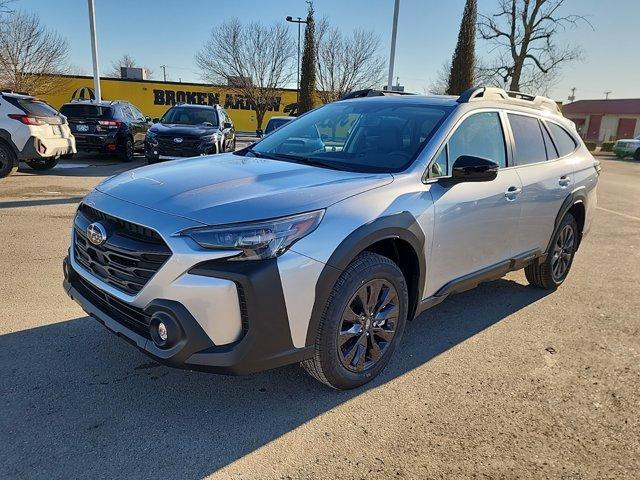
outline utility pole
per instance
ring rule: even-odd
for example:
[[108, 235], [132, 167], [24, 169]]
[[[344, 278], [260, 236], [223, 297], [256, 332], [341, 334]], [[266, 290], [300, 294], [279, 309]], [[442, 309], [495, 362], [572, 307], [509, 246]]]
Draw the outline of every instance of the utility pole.
[[97, 40], [95, 16], [95, 9], [94, 0], [88, 0], [88, 6], [90, 26], [93, 65], [94, 87], [95, 102], [101, 102], [101, 93], [99, 71], [99, 66], [97, 44]]
[[167, 81], [166, 72], [166, 67], [168, 66], [164, 65], [159, 66], [163, 69], [163, 77], [165, 83]]
[[395, 0], [395, 1], [392, 30], [391, 43], [390, 55], [387, 88], [388, 92], [392, 90], [392, 86], [394, 69], [395, 52], [396, 44], [397, 27], [399, 8], [399, 0]]
[[605, 100], [609, 100], [609, 95], [614, 92], [610, 91], [606, 91], [604, 92], [605, 94]]
[[301, 24], [307, 24], [307, 21], [299, 17], [295, 20], [291, 16], [287, 16], [285, 21], [292, 23], [298, 23], [298, 33], [297, 56], [297, 85], [296, 106], [299, 102], [300, 84], [300, 52], [301, 30]]

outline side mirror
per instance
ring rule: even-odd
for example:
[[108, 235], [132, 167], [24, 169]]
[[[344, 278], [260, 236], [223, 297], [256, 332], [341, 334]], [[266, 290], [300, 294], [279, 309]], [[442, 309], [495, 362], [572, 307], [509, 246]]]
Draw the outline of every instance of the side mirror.
[[264, 134], [262, 129], [257, 129], [256, 132], [256, 136], [259, 138], [261, 138], [263, 135]]
[[152, 124], [153, 122], [154, 124], [159, 122], [159, 118], [153, 118], [152, 120]]
[[223, 128], [226, 129], [230, 129], [232, 128], [232, 124], [230, 122], [227, 122], [223, 123]]
[[151, 117], [147, 116], [145, 116], [145, 120], [148, 122], [151, 122]]
[[491, 160], [479, 157], [464, 155], [457, 158], [453, 165], [451, 180], [457, 183], [462, 182], [481, 182], [492, 181], [497, 177], [499, 165]]

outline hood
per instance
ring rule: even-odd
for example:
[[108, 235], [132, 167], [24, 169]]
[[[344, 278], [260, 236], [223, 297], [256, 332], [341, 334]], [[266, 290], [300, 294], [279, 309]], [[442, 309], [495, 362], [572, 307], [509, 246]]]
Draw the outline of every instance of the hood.
[[173, 124], [168, 124], [156, 123], [150, 127], [149, 131], [156, 134], [195, 136], [203, 136], [212, 134], [218, 130], [218, 126], [191, 125]]
[[229, 153], [174, 161], [135, 169], [112, 177], [96, 187], [101, 192], [122, 200], [159, 211], [188, 218], [202, 223], [215, 225], [273, 218], [327, 207], [348, 197], [393, 182], [391, 174], [366, 174], [340, 171], [281, 161], [241, 156]]

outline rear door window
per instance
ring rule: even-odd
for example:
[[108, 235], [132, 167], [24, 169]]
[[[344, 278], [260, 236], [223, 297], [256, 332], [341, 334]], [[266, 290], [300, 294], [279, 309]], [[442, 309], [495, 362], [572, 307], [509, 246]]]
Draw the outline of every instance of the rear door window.
[[547, 157], [544, 139], [542, 135], [541, 127], [537, 118], [533, 117], [509, 113], [508, 116], [513, 134], [515, 145], [515, 163], [519, 166], [546, 161]]
[[558, 151], [560, 157], [570, 154], [577, 148], [576, 142], [573, 139], [568, 132], [566, 132], [563, 128], [556, 124], [551, 122], [547, 122], [547, 126], [548, 126]]

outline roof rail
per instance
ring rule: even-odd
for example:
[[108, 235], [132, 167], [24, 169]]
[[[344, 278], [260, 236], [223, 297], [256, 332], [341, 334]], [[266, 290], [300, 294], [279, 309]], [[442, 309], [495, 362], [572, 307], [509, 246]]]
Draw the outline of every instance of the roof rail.
[[458, 103], [467, 103], [476, 100], [493, 100], [504, 101], [508, 103], [538, 108], [550, 111], [557, 114], [562, 115], [560, 108], [554, 100], [541, 96], [535, 96], [519, 92], [509, 91], [500, 88], [492, 87], [472, 87], [461, 94], [457, 100]]
[[381, 96], [409, 95], [415, 95], [412, 93], [406, 92], [382, 90], [374, 89], [363, 89], [350, 92], [346, 94], [338, 100], [343, 100], [368, 97]]

